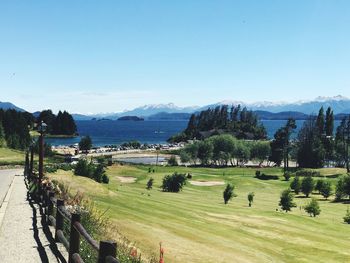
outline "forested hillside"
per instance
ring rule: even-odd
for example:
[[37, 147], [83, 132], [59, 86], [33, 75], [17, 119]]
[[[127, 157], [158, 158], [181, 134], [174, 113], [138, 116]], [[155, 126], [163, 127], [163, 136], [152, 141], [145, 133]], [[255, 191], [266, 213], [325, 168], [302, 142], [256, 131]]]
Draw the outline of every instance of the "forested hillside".
[[233, 135], [239, 139], [265, 139], [267, 136], [264, 126], [260, 123], [256, 114], [252, 111], [247, 110], [247, 108], [241, 108], [240, 105], [230, 107], [226, 105], [218, 106], [213, 109], [210, 108], [199, 113], [191, 115], [187, 128], [180, 134], [176, 135], [168, 140], [176, 142], [197, 138], [195, 139], [204, 139], [213, 135], [228, 133]]

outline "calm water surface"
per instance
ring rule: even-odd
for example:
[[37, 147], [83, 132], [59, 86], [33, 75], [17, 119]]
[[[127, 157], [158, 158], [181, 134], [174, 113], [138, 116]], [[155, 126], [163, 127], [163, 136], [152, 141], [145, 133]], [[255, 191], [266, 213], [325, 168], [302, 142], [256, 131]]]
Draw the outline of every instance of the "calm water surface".
[[[133, 140], [151, 144], [158, 143], [165, 143], [167, 139], [173, 135], [182, 131], [187, 127], [187, 121], [76, 121], [78, 132], [81, 136], [90, 135], [93, 141], [94, 146], [116, 145]], [[273, 138], [275, 132], [286, 123], [286, 120], [264, 120], [262, 122], [266, 129], [269, 138]], [[58, 139], [52, 138], [45, 139], [52, 145], [71, 145], [80, 142], [80, 137], [75, 138], [65, 138], [67, 139], [59, 138]], [[303, 124], [304, 120], [300, 120], [296, 121], [297, 127], [296, 131], [294, 133], [295, 137]], [[335, 128], [339, 125], [340, 121], [335, 121]]]

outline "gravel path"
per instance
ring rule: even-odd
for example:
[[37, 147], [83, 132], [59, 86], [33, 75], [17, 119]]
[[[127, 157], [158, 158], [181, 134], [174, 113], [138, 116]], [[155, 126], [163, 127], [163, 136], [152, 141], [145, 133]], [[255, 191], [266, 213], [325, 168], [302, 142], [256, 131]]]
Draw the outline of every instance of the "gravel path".
[[24, 262], [28, 263], [47, 262], [66, 262], [67, 254], [63, 247], [59, 244], [56, 245], [52, 236], [54, 232], [52, 228], [50, 229], [42, 220], [40, 208], [33, 202], [27, 198], [27, 189], [25, 185], [23, 176], [15, 176], [7, 208], [0, 230], [0, 262], [19, 263]]

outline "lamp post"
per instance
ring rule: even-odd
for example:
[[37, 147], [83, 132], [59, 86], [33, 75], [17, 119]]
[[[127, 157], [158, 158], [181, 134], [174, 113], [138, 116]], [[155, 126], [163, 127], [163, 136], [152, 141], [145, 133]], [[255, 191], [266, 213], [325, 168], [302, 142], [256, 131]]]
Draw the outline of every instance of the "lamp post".
[[39, 182], [41, 182], [43, 177], [43, 169], [44, 151], [44, 133], [45, 133], [47, 128], [47, 124], [45, 124], [42, 120], [38, 128], [38, 132], [40, 133], [39, 140]]

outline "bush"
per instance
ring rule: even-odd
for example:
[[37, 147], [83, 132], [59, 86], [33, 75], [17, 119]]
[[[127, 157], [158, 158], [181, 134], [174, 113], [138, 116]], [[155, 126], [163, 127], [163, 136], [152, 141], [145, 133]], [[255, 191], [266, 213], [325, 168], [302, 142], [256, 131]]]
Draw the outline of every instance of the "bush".
[[178, 163], [176, 158], [173, 154], [169, 159], [168, 161], [168, 165], [171, 166], [178, 166]]
[[301, 182], [298, 176], [296, 176], [293, 180], [290, 185], [290, 188], [297, 194], [299, 194], [301, 190]]
[[310, 193], [312, 193], [312, 192], [314, 188], [314, 181], [312, 177], [310, 176], [306, 176], [308, 177], [304, 177], [301, 184], [301, 191], [306, 195], [304, 196], [309, 197]]
[[315, 190], [316, 190], [320, 193], [324, 183], [324, 180], [320, 179], [318, 179], [315, 186]]
[[291, 177], [291, 173], [289, 172], [285, 172], [283, 175], [285, 179], [285, 181], [289, 181], [290, 177]]
[[164, 192], [179, 192], [183, 187], [186, 183], [186, 181], [187, 179], [185, 174], [180, 174], [176, 172], [172, 175], [166, 175], [163, 179], [163, 183], [161, 187], [162, 188]]
[[149, 190], [151, 190], [153, 186], [153, 183], [154, 179], [152, 178], [150, 178], [147, 183], [146, 189]]
[[264, 180], [277, 180], [280, 178], [276, 175], [267, 175], [263, 173], [260, 173], [260, 171], [257, 171], [256, 174], [255, 178], [256, 177], [257, 179]]
[[105, 174], [103, 174], [102, 179], [102, 183], [108, 184], [109, 182], [109, 177]]
[[332, 195], [332, 187], [330, 182], [328, 181], [324, 181], [322, 184], [322, 186], [319, 191], [322, 196], [327, 199], [328, 199], [328, 197]]
[[318, 203], [316, 199], [312, 198], [312, 200], [305, 206], [304, 210], [311, 216], [315, 217], [320, 214], [321, 210]]
[[250, 192], [247, 197], [248, 197], [249, 206], [250, 208], [253, 202], [254, 198], [255, 195], [254, 192]]
[[192, 179], [192, 174], [188, 173], [187, 175], [187, 179]]
[[234, 198], [234, 192], [233, 192], [235, 187], [233, 186], [235, 185], [228, 184], [227, 185], [223, 193], [224, 203], [227, 204], [230, 199], [232, 199], [233, 196]]
[[296, 204], [293, 202], [294, 196], [291, 191], [292, 190], [288, 189], [282, 192], [280, 198], [279, 206], [281, 206], [281, 209], [287, 212], [290, 211], [294, 207], [296, 207]]
[[335, 196], [336, 194], [336, 200], [339, 201], [346, 197], [349, 197], [350, 199], [350, 176], [348, 175], [346, 176], [342, 176], [338, 181], [336, 187], [336, 191]]
[[350, 224], [350, 211], [348, 207], [347, 210], [346, 214], [343, 218], [344, 222], [348, 224]]
[[296, 176], [305, 177], [309, 177], [307, 176], [314, 177], [321, 177], [321, 175], [319, 171], [312, 170], [308, 169], [309, 170], [300, 170], [296, 172]]
[[105, 183], [109, 183], [109, 179], [107, 175], [105, 173], [105, 168], [103, 164], [98, 164], [96, 167], [92, 162], [88, 162], [84, 159], [80, 159], [75, 167], [74, 172], [75, 175], [87, 177], [93, 179], [97, 182], [101, 183], [101, 182]]

